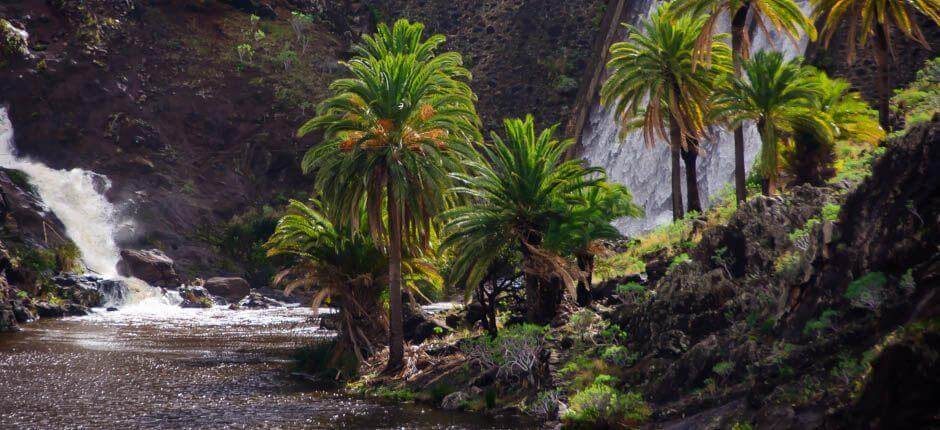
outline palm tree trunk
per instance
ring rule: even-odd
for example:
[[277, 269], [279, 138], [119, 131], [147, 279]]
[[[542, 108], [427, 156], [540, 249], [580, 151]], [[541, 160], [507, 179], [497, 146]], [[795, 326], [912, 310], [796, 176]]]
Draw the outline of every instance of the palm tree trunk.
[[[733, 63], [734, 73], [735, 77], [740, 77], [742, 73], [742, 64], [748, 53], [745, 51], [746, 19], [751, 6], [750, 2], [745, 2], [733, 15], [731, 26], [732, 38]], [[743, 127], [739, 125], [734, 131], [735, 183], [735, 193], [737, 202], [742, 202], [747, 198], [744, 147], [744, 142]]]
[[388, 179], [387, 190], [387, 207], [389, 222], [389, 310], [389, 357], [385, 372], [390, 373], [401, 369], [403, 365], [404, 343], [403, 335], [402, 294], [402, 275], [401, 271], [402, 265], [402, 228], [401, 215], [394, 189], [394, 177], [392, 176]]
[[698, 145], [690, 141], [686, 149], [681, 151], [681, 155], [686, 167], [686, 184], [688, 212], [696, 212], [700, 214], [703, 212], [697, 182], [697, 174], [696, 165], [698, 153]]
[[776, 193], [778, 172], [778, 160], [779, 158], [776, 133], [772, 125], [763, 120], [759, 120], [757, 126], [762, 142], [760, 151], [760, 172], [762, 176], [761, 186], [763, 195], [771, 195]]
[[579, 253], [576, 258], [579, 270], [584, 274], [578, 279], [577, 292], [577, 303], [581, 306], [589, 306], [592, 300], [590, 288], [591, 289], [594, 266], [594, 255], [587, 253]]
[[891, 96], [892, 83], [891, 76], [891, 69], [892, 63], [890, 55], [887, 37], [882, 26], [875, 24], [876, 34], [872, 42], [874, 58], [877, 66], [877, 71], [876, 88], [879, 100], [878, 101], [879, 121], [882, 128], [887, 132], [893, 131], [890, 116], [890, 109], [889, 105]]
[[684, 217], [681, 188], [681, 179], [680, 150], [682, 137], [680, 128], [675, 120], [671, 118], [670, 123], [670, 140], [671, 162], [671, 173], [672, 201], [673, 219], [678, 220]]

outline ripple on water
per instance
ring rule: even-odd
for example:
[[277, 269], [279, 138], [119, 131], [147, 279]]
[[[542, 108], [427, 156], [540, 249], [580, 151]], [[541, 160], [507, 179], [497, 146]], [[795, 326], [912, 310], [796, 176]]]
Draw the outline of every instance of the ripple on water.
[[516, 423], [492, 421], [468, 415], [441, 412], [415, 406], [387, 405], [317, 391], [290, 376], [292, 350], [332, 334], [318, 329], [311, 310], [298, 307], [232, 311], [222, 307], [207, 309], [186, 309], [155, 303], [143, 303], [113, 312], [97, 312], [90, 316], [57, 320], [43, 320], [26, 326], [23, 332], [0, 336], [0, 422], [8, 429], [89, 428], [111, 429], [148, 428], [414, 429], [467, 429], [526, 428]]

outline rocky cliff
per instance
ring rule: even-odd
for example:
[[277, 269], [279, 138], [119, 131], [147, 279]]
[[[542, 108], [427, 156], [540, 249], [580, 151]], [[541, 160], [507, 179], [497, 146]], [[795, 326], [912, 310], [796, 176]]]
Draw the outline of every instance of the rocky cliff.
[[[108, 195], [136, 225], [121, 234], [120, 245], [131, 248], [160, 248], [178, 262], [184, 275], [243, 274], [242, 266], [251, 265], [251, 250], [235, 250], [213, 237], [232, 219], [301, 194], [307, 180], [299, 170], [298, 158], [317, 139], [296, 140], [293, 135], [324, 95], [328, 83], [341, 72], [336, 63], [362, 31], [370, 31], [376, 20], [402, 16], [427, 22], [429, 29], [449, 36], [448, 48], [462, 51], [476, 78], [473, 85], [480, 96], [480, 111], [489, 125], [503, 117], [533, 111], [545, 122], [562, 122], [576, 90], [603, 1], [570, 2], [550, 0], [474, 2], [416, 2], [412, 1], [330, 2], [315, 0], [238, 1], [116, 1], [28, 0], [0, 5], [0, 15], [29, 36], [14, 54], [4, 54], [0, 75], [0, 102], [8, 106], [19, 150], [56, 168], [81, 167], [108, 176], [113, 184]], [[304, 12], [313, 18], [302, 41], [292, 25], [292, 12]], [[249, 45], [252, 51], [239, 53], [239, 45]]]

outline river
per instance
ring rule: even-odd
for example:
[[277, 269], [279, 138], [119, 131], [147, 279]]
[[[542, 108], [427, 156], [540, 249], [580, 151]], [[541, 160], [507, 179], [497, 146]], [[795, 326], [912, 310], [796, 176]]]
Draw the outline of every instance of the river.
[[99, 429], [266, 428], [289, 429], [484, 429], [525, 428], [512, 421], [495, 421], [476, 415], [442, 411], [420, 405], [390, 404], [321, 391], [292, 375], [292, 352], [326, 335], [310, 322], [311, 312], [303, 308], [231, 311], [221, 307], [206, 310], [184, 309], [161, 303], [140, 303], [110, 313], [101, 310], [90, 316], [33, 322], [20, 332], [0, 334], [0, 425], [5, 429]]

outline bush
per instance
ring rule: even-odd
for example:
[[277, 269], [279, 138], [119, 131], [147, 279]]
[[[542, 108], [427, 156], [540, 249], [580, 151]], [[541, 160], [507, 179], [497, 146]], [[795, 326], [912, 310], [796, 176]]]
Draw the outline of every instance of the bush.
[[570, 398], [568, 411], [564, 414], [563, 419], [567, 428], [626, 428], [638, 425], [648, 420], [651, 411], [642, 398], [640, 394], [631, 392], [625, 393], [619, 391], [610, 385], [608, 379], [599, 377], [597, 381], [589, 387], [577, 393]]
[[832, 327], [832, 319], [838, 316], [838, 312], [831, 309], [827, 309], [822, 312], [819, 318], [809, 321], [805, 326], [803, 332], [804, 335], [814, 335], [818, 336]]
[[486, 369], [497, 369], [497, 377], [503, 379], [522, 381], [534, 384], [536, 379], [536, 372], [541, 354], [545, 347], [545, 327], [531, 324], [511, 325], [502, 330], [496, 339], [492, 339], [487, 336], [483, 336], [465, 342], [462, 346], [463, 353], [471, 360]]
[[884, 299], [884, 287], [887, 281], [886, 276], [880, 272], [871, 272], [851, 282], [848, 287], [844, 295], [850, 301], [853, 306], [874, 311], [879, 308]]
[[940, 111], [940, 56], [926, 63], [925, 67], [918, 72], [916, 80], [903, 90], [897, 90], [891, 101], [892, 109], [896, 116], [904, 119], [905, 127], [908, 128], [918, 123], [930, 121], [934, 115]]
[[830, 221], [837, 221], [841, 210], [841, 206], [837, 204], [830, 203], [825, 205], [822, 210], [822, 216], [823, 220]]
[[629, 367], [636, 363], [637, 353], [632, 353], [625, 347], [621, 345], [613, 345], [605, 348], [601, 354], [602, 360], [611, 365], [619, 367]]

